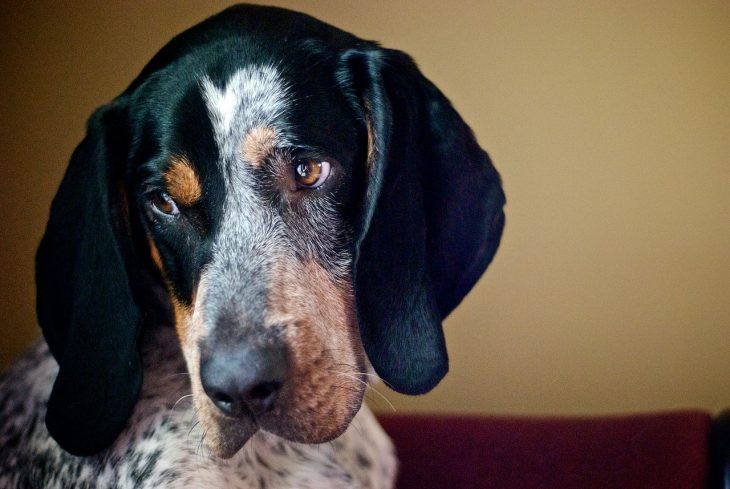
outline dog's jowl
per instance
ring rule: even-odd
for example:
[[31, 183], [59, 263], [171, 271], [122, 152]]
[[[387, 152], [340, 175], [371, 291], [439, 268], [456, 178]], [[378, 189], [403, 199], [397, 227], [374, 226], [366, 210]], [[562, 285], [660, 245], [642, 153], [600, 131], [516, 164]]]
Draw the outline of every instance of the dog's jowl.
[[236, 5], [179, 35], [160, 51], [123, 93], [91, 115], [86, 136], [74, 153], [53, 204], [36, 263], [38, 318], [45, 339], [12, 367], [0, 381], [0, 487], [392, 487], [396, 470], [394, 448], [362, 401], [373, 372], [399, 393], [418, 394], [431, 390], [449, 370], [441, 323], [480, 278], [496, 251], [502, 231], [504, 198], [497, 173], [470, 130], [439, 90], [424, 77], [408, 55], [353, 36], [303, 14], [275, 8]]

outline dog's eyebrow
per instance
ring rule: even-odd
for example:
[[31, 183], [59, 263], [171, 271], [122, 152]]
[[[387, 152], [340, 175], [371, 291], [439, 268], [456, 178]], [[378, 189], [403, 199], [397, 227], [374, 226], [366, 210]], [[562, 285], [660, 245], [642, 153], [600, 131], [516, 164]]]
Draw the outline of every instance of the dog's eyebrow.
[[245, 161], [250, 165], [254, 167], [258, 167], [262, 165], [266, 158], [275, 149], [277, 141], [277, 133], [274, 128], [267, 126], [259, 126], [253, 128], [246, 133], [243, 139], [241, 146], [242, 155]]
[[200, 200], [202, 193], [202, 188], [197, 174], [192, 164], [186, 156], [175, 155], [170, 158], [170, 165], [164, 174], [164, 179], [168, 194], [179, 204], [185, 206], [191, 206]]

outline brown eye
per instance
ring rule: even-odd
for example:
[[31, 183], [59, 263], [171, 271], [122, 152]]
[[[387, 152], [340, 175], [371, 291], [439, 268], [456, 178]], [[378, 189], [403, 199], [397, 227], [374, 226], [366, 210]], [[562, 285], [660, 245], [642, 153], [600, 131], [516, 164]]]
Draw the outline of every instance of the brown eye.
[[165, 192], [159, 191], [150, 194], [148, 198], [155, 211], [166, 215], [173, 216], [179, 214], [179, 210], [175, 201]]
[[316, 188], [320, 186], [326, 181], [330, 174], [331, 168], [331, 164], [327, 161], [320, 161], [312, 159], [302, 160], [297, 163], [295, 170], [295, 177], [298, 188]]

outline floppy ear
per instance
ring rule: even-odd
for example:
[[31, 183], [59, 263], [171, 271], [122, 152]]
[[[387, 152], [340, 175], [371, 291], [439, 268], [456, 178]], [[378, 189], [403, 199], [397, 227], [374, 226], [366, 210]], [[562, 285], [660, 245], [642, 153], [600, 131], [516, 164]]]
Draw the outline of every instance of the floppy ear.
[[75, 455], [91, 455], [109, 446], [123, 428], [137, 399], [142, 379], [140, 358], [137, 349], [140, 315], [130, 289], [127, 264], [132, 254], [131, 239], [125, 228], [128, 222], [128, 212], [123, 184], [128, 146], [128, 132], [123, 121], [124, 108], [118, 102], [98, 110], [89, 120], [86, 137], [76, 149], [51, 208], [50, 218], [36, 257], [37, 307], [38, 318], [45, 338], [60, 367], [48, 404], [46, 424], [50, 433], [65, 450]]
[[505, 202], [498, 173], [476, 141], [472, 132], [440, 91], [422, 75], [410, 57], [399, 51], [376, 49], [365, 51], [349, 51], [343, 56], [344, 72], [341, 76], [350, 86], [350, 94], [358, 99], [367, 132], [368, 148], [364, 202], [356, 232], [355, 289], [360, 330], [369, 359], [382, 379], [398, 392], [411, 394], [425, 393], [434, 387], [448, 371], [448, 361], [441, 322], [460, 302], [480, 277], [496, 252], [504, 224], [503, 206]]

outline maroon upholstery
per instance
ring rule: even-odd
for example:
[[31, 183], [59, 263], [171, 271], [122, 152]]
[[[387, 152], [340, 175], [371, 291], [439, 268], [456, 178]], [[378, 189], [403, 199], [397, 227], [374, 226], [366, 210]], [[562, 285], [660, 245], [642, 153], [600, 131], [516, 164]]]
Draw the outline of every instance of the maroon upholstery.
[[705, 487], [709, 465], [708, 443], [712, 419], [708, 413], [694, 411], [615, 417], [578, 418], [482, 417], [389, 415], [380, 417], [382, 425], [394, 440], [401, 463], [398, 489], [516, 488], [565, 489], [635, 488], [688, 489]]

